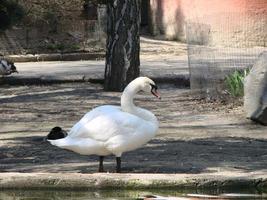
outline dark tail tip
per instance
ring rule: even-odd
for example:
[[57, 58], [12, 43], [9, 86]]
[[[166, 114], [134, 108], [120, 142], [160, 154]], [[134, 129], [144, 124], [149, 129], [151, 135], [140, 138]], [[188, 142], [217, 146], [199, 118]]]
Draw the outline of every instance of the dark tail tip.
[[57, 127], [52, 128], [48, 135], [46, 136], [45, 140], [55, 140], [59, 139], [64, 138], [67, 136], [67, 132], [62, 129], [62, 128], [57, 126]]

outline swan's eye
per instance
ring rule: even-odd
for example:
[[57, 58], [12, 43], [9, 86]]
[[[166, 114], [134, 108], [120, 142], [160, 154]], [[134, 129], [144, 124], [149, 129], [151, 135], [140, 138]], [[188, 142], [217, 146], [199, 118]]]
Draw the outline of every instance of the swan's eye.
[[157, 90], [158, 88], [156, 85], [152, 84], [150, 84], [151, 88], [151, 90]]

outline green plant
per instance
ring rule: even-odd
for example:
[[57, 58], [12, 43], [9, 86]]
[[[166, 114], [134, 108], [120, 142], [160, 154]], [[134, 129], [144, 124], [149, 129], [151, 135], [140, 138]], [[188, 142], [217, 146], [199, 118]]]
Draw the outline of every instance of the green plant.
[[58, 50], [63, 51], [65, 49], [65, 45], [61, 43], [59, 44], [49, 44], [45, 47], [48, 49], [53, 51]]
[[237, 70], [227, 76], [225, 80], [226, 88], [227, 91], [231, 96], [236, 97], [240, 97], [244, 95], [244, 80], [247, 75], [248, 75], [249, 71], [249, 69], [244, 69], [246, 70]]
[[44, 47], [47, 49], [53, 51], [75, 51], [79, 49], [80, 48], [78, 44], [67, 44], [61, 43], [51, 44], [52, 43], [48, 44]]

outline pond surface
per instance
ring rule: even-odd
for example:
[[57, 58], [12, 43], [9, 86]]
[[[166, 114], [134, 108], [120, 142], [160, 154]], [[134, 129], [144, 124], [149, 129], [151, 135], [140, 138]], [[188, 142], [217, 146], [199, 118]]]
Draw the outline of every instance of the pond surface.
[[[110, 200], [120, 200], [124, 199], [135, 200], [142, 200], [149, 196], [158, 196], [157, 200], [204, 200], [208, 199], [227, 200], [243, 199], [250, 200], [254, 200], [267, 199], [267, 194], [264, 194], [256, 192], [247, 191], [247, 194], [245, 191], [233, 193], [234, 192], [225, 192], [217, 194], [213, 192], [208, 192], [186, 191], [164, 190], [159, 191], [159, 190], [142, 191], [130, 190], [106, 190], [84, 191], [52, 191], [44, 190], [40, 191], [36, 190], [5, 190], [0, 192], [0, 200], [93, 200], [97, 199]], [[146, 199], [148, 200], [155, 199], [151, 197]]]

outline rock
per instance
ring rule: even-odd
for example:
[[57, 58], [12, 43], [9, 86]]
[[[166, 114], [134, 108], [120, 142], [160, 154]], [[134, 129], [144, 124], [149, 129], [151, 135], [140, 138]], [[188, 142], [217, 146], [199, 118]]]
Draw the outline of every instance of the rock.
[[244, 107], [247, 117], [248, 118], [264, 125], [267, 125], [267, 51], [264, 51], [259, 57], [259, 58], [252, 68], [249, 74], [245, 79], [244, 86]]

